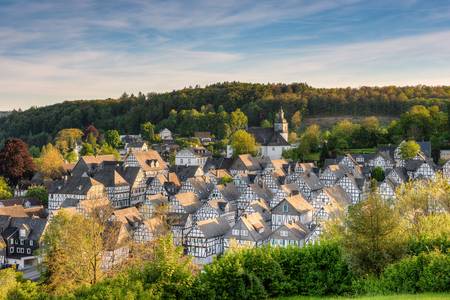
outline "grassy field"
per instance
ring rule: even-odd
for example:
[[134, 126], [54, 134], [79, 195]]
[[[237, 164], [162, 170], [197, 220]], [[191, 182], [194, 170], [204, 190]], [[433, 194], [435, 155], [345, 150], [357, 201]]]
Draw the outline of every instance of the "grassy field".
[[400, 295], [378, 296], [369, 296], [350, 298], [352, 297], [316, 297], [298, 296], [283, 298], [279, 298], [279, 300], [330, 300], [334, 299], [343, 300], [347, 299], [368, 300], [450, 300], [450, 294], [418, 294], [416, 295]]

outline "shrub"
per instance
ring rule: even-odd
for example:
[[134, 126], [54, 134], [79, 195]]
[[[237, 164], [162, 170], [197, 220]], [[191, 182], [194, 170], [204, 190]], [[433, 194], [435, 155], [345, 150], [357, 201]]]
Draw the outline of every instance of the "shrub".
[[215, 260], [212, 264], [205, 266], [204, 273], [201, 274], [200, 281], [203, 287], [203, 290], [210, 292], [209, 299], [263, 299], [267, 298], [267, 294], [259, 278], [244, 268], [244, 255], [240, 252], [229, 252], [219, 259]]
[[384, 288], [387, 292], [402, 293], [433, 292], [443, 292], [450, 291], [450, 257], [448, 254], [444, 254], [437, 252], [424, 253], [424, 252], [416, 256], [405, 258], [387, 267], [384, 271], [381, 278]]
[[349, 293], [351, 289], [351, 284], [353, 277], [339, 247], [335, 244], [329, 243], [300, 247], [277, 248], [267, 247], [242, 250], [228, 253], [216, 260], [210, 265], [206, 266], [200, 280], [205, 290], [214, 291], [214, 298], [219, 299], [248, 298], [258, 294], [261, 299], [265, 295], [272, 297], [294, 295], [298, 294], [307, 295], [337, 295]]

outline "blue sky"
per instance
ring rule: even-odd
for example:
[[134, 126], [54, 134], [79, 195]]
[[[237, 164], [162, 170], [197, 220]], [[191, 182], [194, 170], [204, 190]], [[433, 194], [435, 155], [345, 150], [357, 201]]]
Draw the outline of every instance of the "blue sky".
[[168, 91], [198, 84], [202, 86], [219, 81], [274, 82], [305, 82], [317, 87], [338, 87], [369, 85], [414, 85], [419, 84], [450, 85], [450, 1], [383, 0], [375, 1], [341, 0], [330, 1], [322, 0], [308, 1], [286, 0], [281, 1], [249, 0], [210, 1], [94, 0], [43, 0], [37, 1], [15, 0], [0, 0], [0, 111], [77, 99], [99, 99], [118, 96], [125, 91], [129, 93]]

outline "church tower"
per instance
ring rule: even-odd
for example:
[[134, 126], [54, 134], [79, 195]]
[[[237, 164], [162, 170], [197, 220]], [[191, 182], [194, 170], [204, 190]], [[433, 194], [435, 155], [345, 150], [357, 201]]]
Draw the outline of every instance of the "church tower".
[[285, 118], [284, 116], [284, 112], [282, 108], [280, 108], [280, 110], [276, 115], [274, 123], [274, 130], [275, 132], [280, 134], [287, 142], [288, 140], [288, 123]]

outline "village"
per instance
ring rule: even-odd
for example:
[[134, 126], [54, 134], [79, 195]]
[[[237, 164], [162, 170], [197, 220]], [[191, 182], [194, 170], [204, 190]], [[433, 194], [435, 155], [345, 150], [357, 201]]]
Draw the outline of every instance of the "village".
[[[106, 237], [110, 241], [102, 256], [102, 269], [107, 270], [128, 258], [130, 243], [147, 243], [162, 235], [172, 234], [174, 244], [183, 247], [185, 254], [191, 256], [199, 266], [209, 263], [232, 247], [255, 247], [270, 245], [278, 247], [299, 246], [318, 242], [325, 223], [346, 213], [348, 207], [364, 200], [373, 187], [373, 169], [382, 169], [385, 175], [383, 180], [376, 183], [376, 190], [385, 201], [393, 200], [397, 186], [412, 180], [431, 180], [441, 171], [446, 178], [450, 178], [450, 161], [438, 167], [431, 158], [431, 142], [419, 142], [420, 150], [413, 158], [403, 160], [399, 145], [379, 147], [375, 154], [347, 154], [326, 160], [320, 169], [314, 163], [290, 161], [282, 158], [282, 152], [293, 147], [288, 141], [288, 124], [281, 109], [276, 116], [273, 128], [248, 128], [260, 146], [259, 155], [242, 154], [233, 156], [229, 148], [223, 157], [215, 157], [203, 146], [176, 149], [170, 129], [163, 129], [159, 134], [163, 142], [153, 149], [138, 135], [121, 137], [124, 144], [120, 160], [113, 155], [81, 156], [76, 164], [66, 164], [63, 179], [44, 182], [38, 173], [31, 179], [31, 184], [48, 186], [48, 209], [37, 200], [24, 197], [27, 190], [23, 187], [16, 188], [14, 199], [0, 201], [0, 229], [3, 241], [0, 251], [0, 263], [5, 266], [15, 265], [20, 271], [34, 268], [40, 263], [39, 249], [42, 237], [51, 219], [62, 210], [84, 215], [88, 218], [95, 208], [111, 209], [107, 224], [115, 229]], [[195, 135], [204, 146], [211, 142], [211, 135], [201, 131]], [[175, 153], [175, 160], [171, 165], [168, 161], [169, 153]]]

